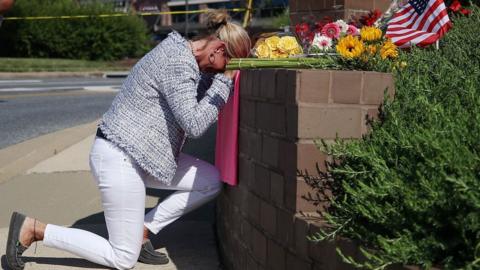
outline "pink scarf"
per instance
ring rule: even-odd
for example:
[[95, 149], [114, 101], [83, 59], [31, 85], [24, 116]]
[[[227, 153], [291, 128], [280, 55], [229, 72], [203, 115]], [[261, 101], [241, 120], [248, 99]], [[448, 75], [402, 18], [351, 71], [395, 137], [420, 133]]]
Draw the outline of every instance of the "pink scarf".
[[240, 98], [239, 94], [240, 88], [240, 72], [237, 72], [234, 81], [234, 93], [230, 97], [228, 101], [221, 111], [220, 110], [217, 126], [216, 142], [215, 161], [215, 166], [219, 169], [221, 181], [233, 186], [237, 185], [238, 181], [237, 175], [238, 149], [238, 135], [239, 113], [239, 106]]

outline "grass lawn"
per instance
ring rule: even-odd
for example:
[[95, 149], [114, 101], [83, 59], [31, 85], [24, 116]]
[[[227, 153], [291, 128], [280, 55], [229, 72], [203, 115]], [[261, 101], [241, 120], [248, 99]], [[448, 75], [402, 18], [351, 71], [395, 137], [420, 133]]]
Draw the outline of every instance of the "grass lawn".
[[36, 58], [0, 58], [0, 72], [62, 72], [60, 71], [69, 72], [84, 72], [107, 71], [128, 71], [135, 63], [137, 59], [131, 59], [116, 61], [92, 61], [82, 60], [60, 59]]

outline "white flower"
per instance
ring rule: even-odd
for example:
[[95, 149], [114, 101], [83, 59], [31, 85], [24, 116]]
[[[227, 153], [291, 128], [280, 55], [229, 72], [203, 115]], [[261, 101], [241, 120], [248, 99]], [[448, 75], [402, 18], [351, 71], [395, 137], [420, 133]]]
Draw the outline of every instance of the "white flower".
[[335, 23], [340, 27], [341, 33], [346, 33], [348, 29], [348, 25], [345, 21], [341, 20], [337, 20]]
[[332, 39], [329, 37], [318, 34], [316, 34], [312, 43], [312, 46], [314, 46], [323, 51], [325, 51], [332, 48]]

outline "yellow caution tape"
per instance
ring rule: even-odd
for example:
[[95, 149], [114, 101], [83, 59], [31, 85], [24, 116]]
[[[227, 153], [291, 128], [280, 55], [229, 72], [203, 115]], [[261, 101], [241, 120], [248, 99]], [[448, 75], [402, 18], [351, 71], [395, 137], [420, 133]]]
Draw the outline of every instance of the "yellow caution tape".
[[[209, 9], [204, 9], [202, 10], [180, 11], [156, 12], [134, 13], [133, 14], [127, 13], [104, 14], [90, 15], [82, 15], [60, 16], [41, 16], [19, 17], [3, 17], [4, 21], [13, 20], [39, 20], [62, 19], [79, 19], [96, 18], [119, 17], [129, 16], [133, 15], [144, 16], [167, 15], [189, 14], [193, 14], [206, 13], [210, 11]], [[244, 12], [248, 9], [242, 8], [235, 8], [233, 9], [227, 9], [227, 11], [236, 12]]]

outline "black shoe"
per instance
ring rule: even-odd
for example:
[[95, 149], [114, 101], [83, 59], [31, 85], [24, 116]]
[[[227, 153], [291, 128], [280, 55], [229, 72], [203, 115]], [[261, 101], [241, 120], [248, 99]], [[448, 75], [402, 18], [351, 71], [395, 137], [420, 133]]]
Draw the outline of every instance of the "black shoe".
[[25, 220], [25, 216], [17, 212], [13, 212], [11, 217], [9, 230], [6, 248], [6, 257], [7, 265], [13, 270], [20, 270], [24, 269], [25, 263], [21, 260], [21, 256], [28, 247], [23, 246], [19, 241], [20, 233], [21, 228]]
[[155, 251], [155, 250], [150, 240], [147, 240], [142, 246], [140, 254], [138, 260], [139, 261], [146, 264], [159, 265], [166, 264], [170, 261], [169, 260], [166, 254], [161, 252]]

